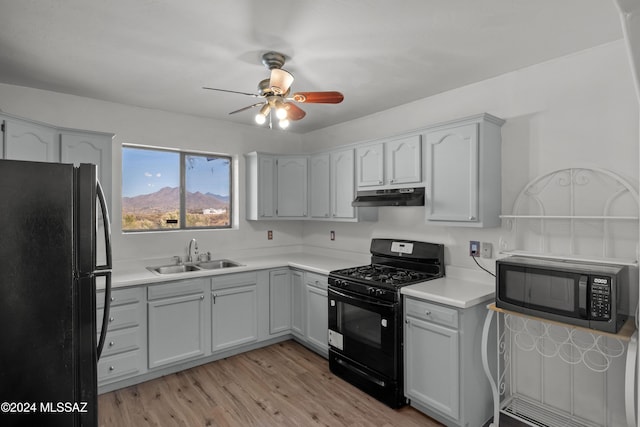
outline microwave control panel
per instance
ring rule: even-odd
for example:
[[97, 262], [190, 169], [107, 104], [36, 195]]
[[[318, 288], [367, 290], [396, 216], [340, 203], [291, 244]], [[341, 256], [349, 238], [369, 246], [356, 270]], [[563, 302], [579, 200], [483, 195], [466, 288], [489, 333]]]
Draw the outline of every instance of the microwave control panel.
[[611, 320], [611, 291], [610, 278], [604, 277], [591, 277], [590, 289], [591, 293], [590, 318], [593, 320]]

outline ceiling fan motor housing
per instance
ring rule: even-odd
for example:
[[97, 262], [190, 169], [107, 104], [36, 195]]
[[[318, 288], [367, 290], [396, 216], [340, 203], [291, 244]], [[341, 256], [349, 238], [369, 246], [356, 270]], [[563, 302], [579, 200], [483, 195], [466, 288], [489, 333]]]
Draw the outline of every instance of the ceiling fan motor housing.
[[271, 51], [263, 54], [262, 57], [262, 62], [269, 70], [276, 69], [281, 69], [284, 64], [286, 59], [284, 55], [280, 53]]

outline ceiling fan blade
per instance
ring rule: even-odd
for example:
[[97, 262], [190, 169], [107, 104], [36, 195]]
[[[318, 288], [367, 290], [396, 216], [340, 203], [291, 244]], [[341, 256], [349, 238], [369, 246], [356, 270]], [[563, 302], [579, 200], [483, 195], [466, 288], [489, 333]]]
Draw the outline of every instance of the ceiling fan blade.
[[335, 91], [326, 91], [324, 92], [297, 92], [293, 94], [292, 99], [297, 102], [306, 103], [321, 103], [336, 104], [342, 102], [344, 98], [343, 94], [339, 92]]
[[217, 91], [232, 93], [246, 95], [256, 97], [260, 97], [261, 95], [256, 94], [252, 93], [242, 92], [230, 90], [222, 89], [207, 87], [202, 87], [203, 89]]
[[287, 117], [291, 120], [293, 121], [302, 119], [306, 114], [306, 112], [294, 104], [292, 103], [285, 103], [285, 108], [287, 111]]
[[229, 115], [237, 113], [253, 108], [265, 104], [262, 102], [247, 106], [240, 109], [230, 112]]

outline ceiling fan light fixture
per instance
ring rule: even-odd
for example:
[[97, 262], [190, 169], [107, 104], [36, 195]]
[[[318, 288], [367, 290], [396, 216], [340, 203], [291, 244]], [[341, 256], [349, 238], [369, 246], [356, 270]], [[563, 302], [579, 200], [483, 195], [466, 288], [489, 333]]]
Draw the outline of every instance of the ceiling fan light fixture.
[[284, 129], [288, 128], [289, 124], [290, 124], [289, 120], [285, 118], [285, 119], [280, 120], [279, 123], [280, 128]]
[[286, 119], [288, 115], [287, 108], [286, 110], [286, 105], [281, 99], [277, 99], [274, 103], [276, 112], [276, 117], [281, 120]]
[[264, 104], [256, 115], [255, 118], [255, 122], [260, 125], [265, 123], [266, 122], [266, 118], [269, 113], [271, 108], [269, 104]]
[[290, 87], [293, 82], [294, 78], [288, 71], [279, 68], [275, 68], [271, 70], [270, 84], [269, 84], [271, 91], [275, 94], [280, 95], [284, 94], [288, 91]]

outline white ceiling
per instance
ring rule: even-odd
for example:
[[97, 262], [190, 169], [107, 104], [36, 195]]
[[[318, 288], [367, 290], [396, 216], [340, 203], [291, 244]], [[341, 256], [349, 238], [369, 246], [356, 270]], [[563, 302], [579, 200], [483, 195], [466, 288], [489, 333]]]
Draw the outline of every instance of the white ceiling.
[[291, 126], [288, 131], [302, 133], [363, 116], [470, 83], [622, 38], [619, 16], [613, 0], [91, 0], [0, 0], [0, 82], [49, 90], [138, 106], [252, 124], [255, 109], [229, 116], [229, 112], [257, 102], [250, 96], [202, 90], [206, 86], [255, 93], [258, 82], [270, 75], [259, 59], [268, 50], [283, 52], [288, 58], [284, 67], [294, 75], [293, 91], [339, 90], [346, 96], [341, 105], [299, 104], [308, 115]]

